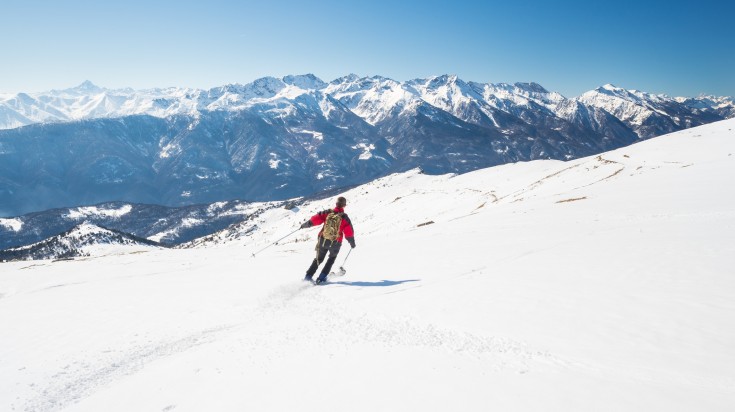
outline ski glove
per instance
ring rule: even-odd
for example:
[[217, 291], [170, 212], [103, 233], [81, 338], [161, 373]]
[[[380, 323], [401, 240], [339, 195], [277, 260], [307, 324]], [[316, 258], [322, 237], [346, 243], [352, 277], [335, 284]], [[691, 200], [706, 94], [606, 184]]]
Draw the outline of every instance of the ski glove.
[[346, 237], [346, 239], [352, 248], [355, 248], [356, 246], [355, 242], [354, 237]]
[[309, 228], [313, 226], [313, 223], [309, 220], [308, 220], [299, 227], [302, 229]]

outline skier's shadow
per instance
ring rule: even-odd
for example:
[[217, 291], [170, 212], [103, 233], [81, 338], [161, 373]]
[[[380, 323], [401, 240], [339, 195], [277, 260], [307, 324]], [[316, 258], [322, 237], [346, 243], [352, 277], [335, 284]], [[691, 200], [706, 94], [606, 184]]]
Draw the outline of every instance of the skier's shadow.
[[378, 282], [356, 281], [331, 281], [328, 283], [333, 284], [349, 286], [370, 287], [387, 287], [399, 285], [404, 283], [415, 282], [421, 281], [418, 279], [410, 279], [408, 280], [401, 280], [397, 281], [387, 280], [382, 280]]

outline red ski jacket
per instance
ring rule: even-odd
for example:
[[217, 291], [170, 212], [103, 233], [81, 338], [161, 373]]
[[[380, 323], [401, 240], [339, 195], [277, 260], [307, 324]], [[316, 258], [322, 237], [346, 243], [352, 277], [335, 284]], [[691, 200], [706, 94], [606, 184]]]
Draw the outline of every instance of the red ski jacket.
[[[343, 239], [343, 235], [348, 240], [351, 245], [354, 244], [354, 230], [351, 222], [347, 214], [345, 214], [343, 208], [336, 207], [332, 210], [325, 210], [318, 213], [311, 217], [310, 220], [313, 225], [320, 225], [324, 223], [330, 212], [341, 213], [343, 214], [337, 241], [341, 243]], [[322, 236], [323, 228], [322, 228], [319, 233], [320, 238]]]

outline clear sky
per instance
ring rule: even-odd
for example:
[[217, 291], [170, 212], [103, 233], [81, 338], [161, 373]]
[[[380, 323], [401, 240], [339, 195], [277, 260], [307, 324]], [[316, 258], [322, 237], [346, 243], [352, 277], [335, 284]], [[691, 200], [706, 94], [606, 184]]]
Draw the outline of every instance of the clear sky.
[[692, 96], [700, 93], [735, 96], [735, 2], [731, 0], [648, 1], [644, 0], [589, 1], [462, 1], [398, 1], [324, 1], [130, 0], [115, 2], [92, 0], [3, 0], [0, 6], [0, 93], [33, 92], [71, 87], [87, 79], [105, 88], [178, 86], [206, 88], [232, 83], [247, 83], [264, 76], [312, 73], [326, 81], [351, 73], [362, 75], [383, 75], [400, 81], [442, 74], [455, 74], [469, 82], [535, 82], [571, 98], [603, 84], [679, 96]]

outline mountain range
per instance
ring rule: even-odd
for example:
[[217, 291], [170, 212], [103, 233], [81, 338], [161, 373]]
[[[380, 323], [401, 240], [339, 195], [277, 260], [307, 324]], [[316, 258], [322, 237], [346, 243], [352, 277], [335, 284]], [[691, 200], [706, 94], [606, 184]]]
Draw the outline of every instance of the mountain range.
[[108, 90], [86, 82], [75, 88], [32, 94], [0, 95], [0, 166], [0, 216], [13, 216], [55, 208], [74, 207], [114, 201], [175, 207], [241, 199], [252, 201], [282, 200], [366, 182], [379, 177], [418, 167], [428, 173], [462, 173], [498, 164], [539, 159], [567, 160], [603, 152], [666, 133], [735, 116], [735, 101], [728, 97], [673, 98], [605, 85], [570, 100], [535, 83], [489, 84], [463, 81], [456, 76], [446, 75], [401, 82], [380, 76], [362, 77], [350, 74], [327, 83], [311, 74], [278, 78], [266, 77], [245, 85], [232, 84], [206, 90], [179, 88], [141, 90]]

